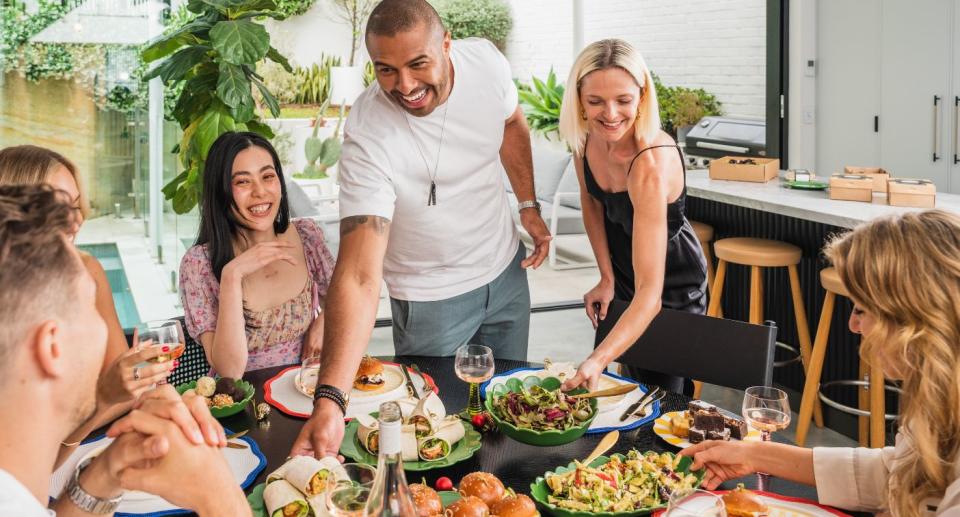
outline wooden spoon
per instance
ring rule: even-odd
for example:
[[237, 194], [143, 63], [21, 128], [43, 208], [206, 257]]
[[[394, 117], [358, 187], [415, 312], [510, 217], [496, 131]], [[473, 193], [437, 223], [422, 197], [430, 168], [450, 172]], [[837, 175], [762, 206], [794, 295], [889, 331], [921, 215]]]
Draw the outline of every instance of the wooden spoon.
[[573, 395], [572, 398], [595, 398], [613, 396], [621, 395], [627, 393], [636, 389], [638, 385], [630, 383], [628, 384], [624, 384], [610, 388], [596, 391]]
[[618, 440], [620, 435], [619, 430], [613, 430], [605, 435], [588, 457], [581, 462], [584, 465], [589, 466], [591, 462], [606, 452], [614, 446]]

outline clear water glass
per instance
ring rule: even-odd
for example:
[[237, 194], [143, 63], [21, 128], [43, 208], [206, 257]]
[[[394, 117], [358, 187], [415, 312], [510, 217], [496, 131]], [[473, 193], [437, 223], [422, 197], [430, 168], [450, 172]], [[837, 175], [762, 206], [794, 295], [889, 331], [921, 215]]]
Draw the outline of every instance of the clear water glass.
[[333, 517], [358, 517], [362, 515], [376, 475], [376, 471], [372, 466], [355, 463], [347, 463], [342, 466], [347, 474], [345, 479], [340, 479], [327, 484], [327, 491], [325, 496], [327, 509]]
[[[153, 358], [149, 359], [149, 363], [144, 363], [137, 367], [143, 367], [151, 363], [161, 363], [175, 360], [182, 356], [185, 350], [185, 335], [179, 320], [155, 320], [142, 323], [138, 331], [138, 339], [140, 343], [151, 341], [150, 348], [161, 348], [166, 347], [167, 351]], [[166, 384], [166, 380], [161, 380], [157, 384]]]
[[703, 490], [690, 489], [686, 490], [675, 490], [670, 496], [664, 517], [727, 517], [726, 509], [721, 497]]

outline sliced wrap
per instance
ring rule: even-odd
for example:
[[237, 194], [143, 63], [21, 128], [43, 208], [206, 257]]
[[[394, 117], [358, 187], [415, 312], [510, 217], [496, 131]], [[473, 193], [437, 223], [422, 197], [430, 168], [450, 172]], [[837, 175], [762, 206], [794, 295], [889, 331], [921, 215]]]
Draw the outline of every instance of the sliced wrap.
[[360, 443], [368, 452], [374, 455], [379, 455], [379, 432], [377, 419], [369, 415], [358, 415], [356, 418], [358, 425], [357, 436]]
[[283, 473], [283, 478], [299, 491], [309, 497], [325, 493], [327, 483], [336, 479], [346, 479], [347, 475], [338, 461], [332, 457], [326, 457], [320, 460], [307, 456], [296, 456], [285, 464], [286, 469]]
[[292, 485], [284, 480], [277, 480], [266, 486], [263, 494], [264, 498], [264, 502], [270, 517], [286, 517], [290, 516], [299, 517], [306, 517], [311, 513], [311, 509], [305, 497]]
[[419, 457], [418, 452], [418, 443], [414, 426], [412, 425], [403, 425], [401, 429], [401, 451], [402, 461], [418, 461]]
[[455, 446], [465, 435], [465, 430], [458, 416], [451, 416], [444, 419], [434, 435], [420, 438], [418, 442], [418, 457], [424, 461], [434, 461], [442, 459], [448, 456]]
[[441, 423], [446, 415], [443, 404], [431, 403], [431, 399], [438, 396], [434, 393], [430, 392], [417, 403], [417, 404], [406, 420], [407, 424], [412, 424], [416, 426], [416, 433], [418, 438], [433, 435], [438, 431]]

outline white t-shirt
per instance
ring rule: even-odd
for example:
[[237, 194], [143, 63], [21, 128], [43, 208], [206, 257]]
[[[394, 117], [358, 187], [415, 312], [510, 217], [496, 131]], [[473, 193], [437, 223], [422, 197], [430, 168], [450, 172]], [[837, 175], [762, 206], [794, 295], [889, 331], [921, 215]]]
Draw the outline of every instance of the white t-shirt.
[[54, 512], [44, 507], [25, 486], [5, 470], [0, 469], [0, 516], [35, 517], [48, 517], [55, 516]]
[[[518, 235], [512, 220], [504, 183], [505, 172], [499, 156], [505, 121], [517, 109], [517, 93], [506, 58], [487, 40], [472, 38], [452, 42], [450, 55], [454, 70], [454, 84], [449, 99], [424, 118], [409, 115], [375, 83], [366, 89], [353, 106], [345, 124], [343, 152], [339, 167], [340, 218], [362, 215], [379, 216], [392, 220], [384, 264], [384, 278], [392, 298], [413, 301], [433, 301], [449, 298], [488, 284], [507, 268], [518, 249]], [[446, 122], [436, 175], [436, 206], [427, 205], [445, 110]]]

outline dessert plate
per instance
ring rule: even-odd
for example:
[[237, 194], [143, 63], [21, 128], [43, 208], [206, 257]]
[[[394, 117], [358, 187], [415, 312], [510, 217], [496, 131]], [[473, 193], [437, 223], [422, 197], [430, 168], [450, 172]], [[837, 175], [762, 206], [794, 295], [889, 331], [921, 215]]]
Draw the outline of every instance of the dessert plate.
[[[674, 416], [684, 412], [685, 411], [674, 411], [660, 415], [654, 422], [654, 433], [669, 444], [677, 447], [683, 449], [693, 445], [686, 438], [682, 438], [674, 435], [671, 428], [670, 421]], [[761, 436], [760, 431], [748, 425], [748, 431], [747, 435], [743, 441], [761, 441]]]

